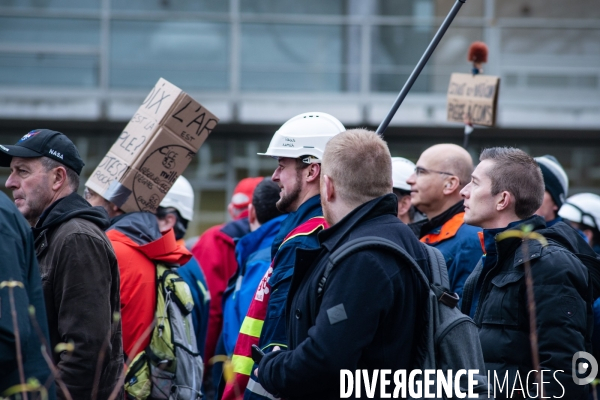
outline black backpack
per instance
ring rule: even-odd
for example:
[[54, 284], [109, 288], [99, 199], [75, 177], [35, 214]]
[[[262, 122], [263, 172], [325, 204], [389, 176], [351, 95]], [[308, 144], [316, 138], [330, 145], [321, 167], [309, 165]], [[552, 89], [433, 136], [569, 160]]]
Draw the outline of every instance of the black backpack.
[[[360, 251], [377, 249], [394, 254], [396, 258], [409, 265], [413, 271], [429, 288], [427, 313], [427, 319], [421, 341], [418, 346], [416, 363], [413, 369], [439, 369], [445, 372], [449, 370], [456, 371], [460, 369], [479, 369], [479, 375], [475, 375], [478, 384], [474, 392], [479, 394], [480, 398], [487, 398], [487, 382], [486, 371], [477, 327], [470, 317], [464, 314], [456, 307], [459, 300], [458, 295], [448, 290], [449, 284], [445, 260], [439, 250], [425, 244], [421, 244], [428, 255], [428, 260], [432, 276], [431, 283], [422, 270], [411, 256], [399, 245], [385, 238], [371, 236], [352, 240], [343, 244], [329, 256], [328, 264], [318, 284], [317, 295], [320, 299], [326, 289], [326, 283], [331, 271], [339, 265], [346, 258]], [[460, 382], [466, 393], [467, 383], [466, 378]]]

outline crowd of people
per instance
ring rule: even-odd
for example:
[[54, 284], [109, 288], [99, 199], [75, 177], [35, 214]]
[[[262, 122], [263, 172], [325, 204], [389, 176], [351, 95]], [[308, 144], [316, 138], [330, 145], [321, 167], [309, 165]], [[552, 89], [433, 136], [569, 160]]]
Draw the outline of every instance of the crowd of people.
[[[79, 196], [79, 176], [84, 164], [74, 144], [62, 133], [45, 129], [29, 132], [14, 145], [0, 145], [0, 166], [11, 168], [6, 187], [12, 191], [14, 203], [0, 193], [0, 396], [37, 391], [52, 399], [178, 398], [175, 380], [166, 387], [157, 376], [176, 369], [170, 362], [148, 371], [148, 393], [130, 390], [141, 378], [132, 367], [142, 356], [153, 362], [152, 341], [161, 336], [165, 327], [158, 321], [157, 265], [164, 265], [182, 278], [193, 300], [189, 305], [192, 350], [204, 359], [204, 378], [195, 398], [232, 400], [243, 399], [339, 399], [341, 370], [411, 370], [416, 366], [421, 338], [425, 335], [428, 288], [407, 264], [388, 251], [374, 247], [360, 250], [331, 267], [333, 255], [351, 241], [374, 237], [398, 244], [429, 279], [433, 279], [426, 245], [438, 249], [444, 259], [449, 279], [446, 291], [461, 298], [456, 307], [476, 323], [485, 368], [513, 382], [533, 370], [547, 370], [555, 379], [541, 384], [543, 398], [587, 399], [593, 389], [575, 382], [573, 355], [581, 351], [600, 355], [600, 196], [585, 192], [568, 197], [569, 180], [558, 160], [550, 155], [535, 157], [513, 147], [484, 148], [476, 166], [469, 152], [454, 144], [437, 144], [425, 150], [416, 162], [392, 156], [385, 141], [373, 131], [346, 128], [334, 116], [317, 112], [298, 115], [279, 127], [264, 155], [279, 162], [271, 177], [248, 177], [237, 184], [228, 208], [231, 221], [209, 229], [187, 247], [183, 237], [194, 216], [194, 190], [188, 181], [180, 175], [155, 212], [126, 212], [88, 187]], [[498, 392], [496, 398], [529, 398], [527, 387]], [[529, 299], [527, 280], [533, 281]]]

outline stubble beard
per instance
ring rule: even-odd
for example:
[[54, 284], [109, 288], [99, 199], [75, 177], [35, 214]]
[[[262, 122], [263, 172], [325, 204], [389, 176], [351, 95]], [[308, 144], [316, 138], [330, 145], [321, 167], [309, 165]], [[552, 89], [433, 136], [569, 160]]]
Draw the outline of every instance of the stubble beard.
[[277, 200], [276, 206], [279, 211], [286, 213], [296, 211], [297, 208], [293, 206], [299, 198], [302, 190], [301, 180], [300, 177], [302, 172], [298, 171], [297, 178], [295, 183], [289, 194], [282, 196], [278, 202]]

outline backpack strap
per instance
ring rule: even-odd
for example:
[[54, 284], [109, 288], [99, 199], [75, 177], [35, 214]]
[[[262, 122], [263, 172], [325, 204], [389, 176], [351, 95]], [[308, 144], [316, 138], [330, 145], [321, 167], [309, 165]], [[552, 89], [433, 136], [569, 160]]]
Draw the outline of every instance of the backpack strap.
[[[408, 264], [422, 282], [434, 292], [439, 301], [452, 308], [458, 304], [459, 296], [451, 292], [447, 289], [436, 283], [430, 283], [428, 279], [416, 262], [406, 251], [396, 243], [384, 238], [373, 236], [369, 236], [352, 240], [345, 243], [337, 249], [329, 256], [325, 270], [318, 284], [317, 295], [320, 298], [323, 294], [327, 280], [332, 270], [342, 261], [346, 258], [362, 250], [371, 249], [380, 249], [392, 253]], [[437, 269], [441, 281], [445, 274], [447, 282], [447, 273], [444, 267], [443, 256], [436, 249], [432, 252], [427, 251], [430, 258], [434, 257], [436, 267], [431, 269]], [[438, 257], [442, 257], [440, 262]]]
[[441, 252], [437, 249], [429, 245], [425, 244], [421, 242], [422, 247], [428, 256], [429, 266], [431, 271], [432, 277], [432, 283], [436, 284], [443, 287], [448, 288], [450, 287], [449, 282], [445, 260]]

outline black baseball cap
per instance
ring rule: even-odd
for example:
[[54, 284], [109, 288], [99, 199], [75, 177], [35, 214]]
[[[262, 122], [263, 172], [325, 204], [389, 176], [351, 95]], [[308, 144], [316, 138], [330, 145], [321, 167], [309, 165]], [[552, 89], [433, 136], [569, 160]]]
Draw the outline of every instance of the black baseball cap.
[[65, 135], [59, 132], [46, 129], [38, 129], [30, 132], [25, 135], [14, 145], [0, 145], [0, 167], [9, 167], [13, 157], [29, 158], [48, 157], [62, 164], [76, 172], [79, 176], [84, 165], [77, 149], [71, 140]]

